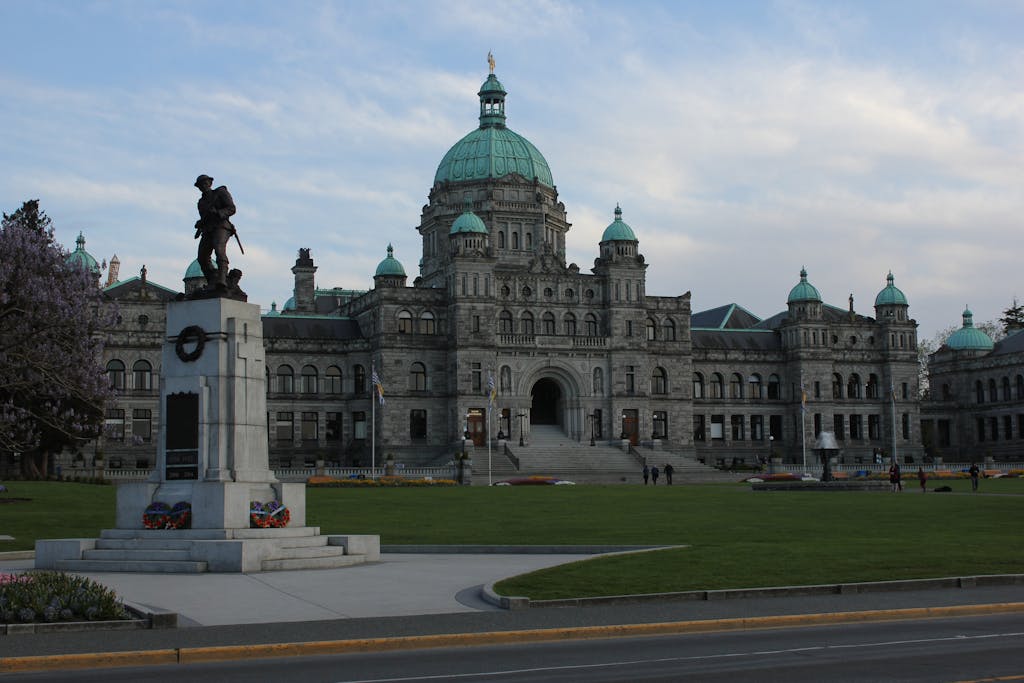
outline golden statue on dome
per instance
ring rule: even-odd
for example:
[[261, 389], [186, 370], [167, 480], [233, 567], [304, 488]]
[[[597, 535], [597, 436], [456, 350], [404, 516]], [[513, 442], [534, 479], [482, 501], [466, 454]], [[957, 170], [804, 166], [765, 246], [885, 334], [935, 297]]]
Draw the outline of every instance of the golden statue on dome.
[[487, 58], [490, 73], [493, 74], [495, 67], [495, 61], [493, 55], [489, 50]]

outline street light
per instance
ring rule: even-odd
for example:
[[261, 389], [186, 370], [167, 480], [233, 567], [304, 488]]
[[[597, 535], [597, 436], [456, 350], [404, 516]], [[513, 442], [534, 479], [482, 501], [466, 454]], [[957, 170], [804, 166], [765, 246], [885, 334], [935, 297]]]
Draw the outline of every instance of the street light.
[[520, 429], [519, 446], [524, 446], [524, 440], [523, 436], [524, 432], [524, 419], [526, 416], [526, 412], [520, 412], [517, 416], [520, 421]]
[[588, 415], [590, 421], [591, 427], [591, 433], [590, 446], [595, 446], [595, 438], [596, 422], [597, 416], [596, 411]]

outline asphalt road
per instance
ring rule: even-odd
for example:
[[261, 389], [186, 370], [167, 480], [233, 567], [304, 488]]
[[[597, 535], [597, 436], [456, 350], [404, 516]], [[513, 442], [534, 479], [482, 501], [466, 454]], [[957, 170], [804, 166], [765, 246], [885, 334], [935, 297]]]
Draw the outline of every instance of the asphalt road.
[[782, 681], [789, 683], [840, 683], [890, 681], [916, 682], [1006, 680], [1024, 677], [1024, 614], [855, 624], [649, 637], [603, 639], [311, 657], [64, 672], [53, 671], [3, 677], [4, 682], [103, 683], [205, 681], [223, 683], [299, 681], [303, 683], [366, 683], [438, 681], [544, 683], [585, 681], [589, 683], [696, 680], [709, 682]]

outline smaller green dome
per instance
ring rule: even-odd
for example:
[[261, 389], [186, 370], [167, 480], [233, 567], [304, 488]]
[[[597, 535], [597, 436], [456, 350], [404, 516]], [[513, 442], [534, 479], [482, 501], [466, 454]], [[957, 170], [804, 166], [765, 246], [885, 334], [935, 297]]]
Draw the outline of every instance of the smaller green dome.
[[622, 220], [622, 211], [619, 205], [617, 205], [614, 212], [615, 218], [613, 222], [606, 227], [601, 239], [602, 242], [611, 241], [637, 241], [635, 234], [630, 226]]
[[460, 233], [479, 233], [488, 234], [488, 231], [483, 221], [474, 213], [470, 210], [471, 202], [468, 198], [465, 202], [465, 211], [454, 221], [449, 233], [451, 236]]
[[908, 301], [902, 291], [894, 286], [894, 276], [890, 270], [887, 277], [887, 285], [884, 289], [880, 291], [875, 300], [875, 306], [888, 305], [908, 305]]
[[963, 313], [963, 327], [952, 334], [946, 341], [946, 346], [953, 350], [961, 351], [965, 350], [988, 351], [993, 349], [994, 343], [989, 335], [973, 326], [973, 313], [966, 307]]
[[805, 267], [800, 270], [800, 281], [797, 285], [793, 287], [788, 296], [787, 303], [792, 303], [806, 301], [821, 301], [821, 297], [819, 291], [807, 281], [807, 273]]
[[380, 276], [392, 276], [407, 277], [402, 265], [398, 260], [393, 257], [393, 248], [390, 243], [387, 248], [387, 257], [380, 262], [375, 272], [375, 277]]
[[194, 259], [187, 269], [183, 279], [187, 280], [199, 278], [203, 278], [204, 274], [201, 267], [198, 259]]
[[282, 307], [282, 312], [287, 311], [292, 311], [296, 310], [296, 304], [294, 296], [288, 299]]
[[276, 301], [272, 301], [271, 310], [263, 315], [268, 316], [280, 316], [280, 312], [277, 310], [277, 306]]
[[101, 267], [94, 257], [85, 250], [85, 239], [81, 231], [76, 240], [76, 250], [67, 256], [65, 263], [68, 265], [83, 270], [87, 270], [99, 278], [101, 271]]

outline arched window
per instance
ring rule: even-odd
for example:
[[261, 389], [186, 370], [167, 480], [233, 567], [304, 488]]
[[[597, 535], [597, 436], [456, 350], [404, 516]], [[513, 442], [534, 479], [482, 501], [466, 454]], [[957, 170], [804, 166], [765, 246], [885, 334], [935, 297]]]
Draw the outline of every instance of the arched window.
[[531, 336], [535, 334], [533, 314], [527, 311], [523, 313], [521, 318], [522, 334]]
[[410, 312], [406, 310], [403, 310], [398, 313], [398, 332], [404, 334], [410, 334], [413, 332], [412, 321], [412, 316]]
[[514, 231], [512, 234], [512, 249], [519, 249], [519, 233]]
[[499, 248], [505, 248], [505, 232], [503, 231], [499, 231], [498, 236]]
[[741, 375], [737, 373], [733, 373], [730, 380], [730, 398], [737, 399], [743, 399], [743, 380]]
[[847, 397], [852, 399], [855, 398], [861, 398], [861, 387], [859, 375], [855, 373], [849, 377], [847, 384]]
[[410, 367], [410, 389], [414, 391], [425, 391], [427, 387], [427, 379], [426, 368], [424, 364], [420, 362], [413, 362]]
[[147, 360], [138, 360], [133, 365], [133, 388], [138, 391], [148, 391], [152, 389], [152, 366]]
[[657, 327], [654, 319], [648, 318], [645, 325], [646, 331], [646, 338], [648, 341], [652, 341], [656, 340], [656, 333]]
[[574, 337], [577, 333], [577, 323], [575, 315], [571, 313], [567, 313], [564, 317], [564, 325], [565, 335]]
[[499, 314], [499, 331], [502, 333], [513, 333], [513, 328], [512, 315], [509, 311], [505, 310]]
[[1016, 399], [1024, 399], [1024, 376], [1020, 375], [1016, 375]]
[[759, 374], [754, 373], [748, 378], [749, 392], [750, 399], [763, 399], [763, 388], [762, 379]]
[[722, 375], [718, 373], [713, 373], [710, 380], [711, 398], [714, 399], [719, 399], [724, 397], [724, 381]]
[[340, 394], [342, 390], [342, 374], [340, 369], [336, 366], [329, 366], [325, 373], [325, 391], [329, 394]]
[[277, 371], [278, 393], [294, 393], [294, 373], [292, 368], [287, 365], [280, 365]]
[[598, 336], [598, 321], [596, 316], [592, 313], [588, 313], [585, 318], [586, 337], [594, 337]]
[[353, 392], [357, 394], [363, 394], [367, 392], [366, 381], [366, 375], [364, 366], [358, 364], [353, 367]]
[[975, 384], [976, 394], [976, 402], [980, 404], [985, 402], [984, 389], [983, 383], [978, 379]]
[[1010, 381], [1008, 377], [1003, 377], [1002, 382], [1002, 400], [1007, 401], [1011, 400], [1011, 396]]
[[431, 311], [423, 312], [420, 318], [420, 334], [432, 335], [436, 333], [435, 317]]
[[880, 399], [879, 383], [877, 375], [873, 373], [870, 374], [867, 386], [867, 398], [872, 399]]
[[543, 330], [543, 334], [548, 335], [555, 335], [555, 319], [554, 314], [550, 312], [545, 312], [542, 320]]
[[651, 382], [651, 392], [655, 395], [662, 395], [667, 394], [667, 374], [664, 368], [657, 367], [652, 371]]
[[528, 232], [524, 234], [525, 246], [526, 249], [532, 249], [532, 233]]
[[781, 387], [780, 378], [775, 374], [770, 374], [768, 382], [768, 399], [781, 399]]
[[593, 371], [593, 393], [598, 396], [603, 395], [604, 391], [603, 384], [603, 370], [599, 367], [595, 367]]
[[998, 398], [996, 383], [994, 379], [990, 379], [988, 382], [988, 386], [989, 402], [997, 402]]
[[307, 365], [302, 368], [301, 375], [301, 393], [308, 394], [314, 394], [318, 393], [318, 371], [313, 365]]
[[125, 387], [125, 364], [119, 360], [115, 359], [108, 362], [106, 370], [111, 387], [115, 389], [123, 390]]
[[703, 399], [705, 394], [704, 389], [704, 377], [699, 373], [694, 373], [693, 378], [693, 399]]
[[670, 319], [666, 319], [662, 325], [662, 338], [666, 341], [676, 341], [676, 327], [674, 321]]
[[841, 375], [834, 372], [832, 386], [832, 395], [833, 399], [839, 399], [843, 398], [843, 379]]
[[506, 365], [501, 367], [499, 375], [500, 375], [500, 390], [502, 394], [508, 394], [512, 392], [511, 368]]

